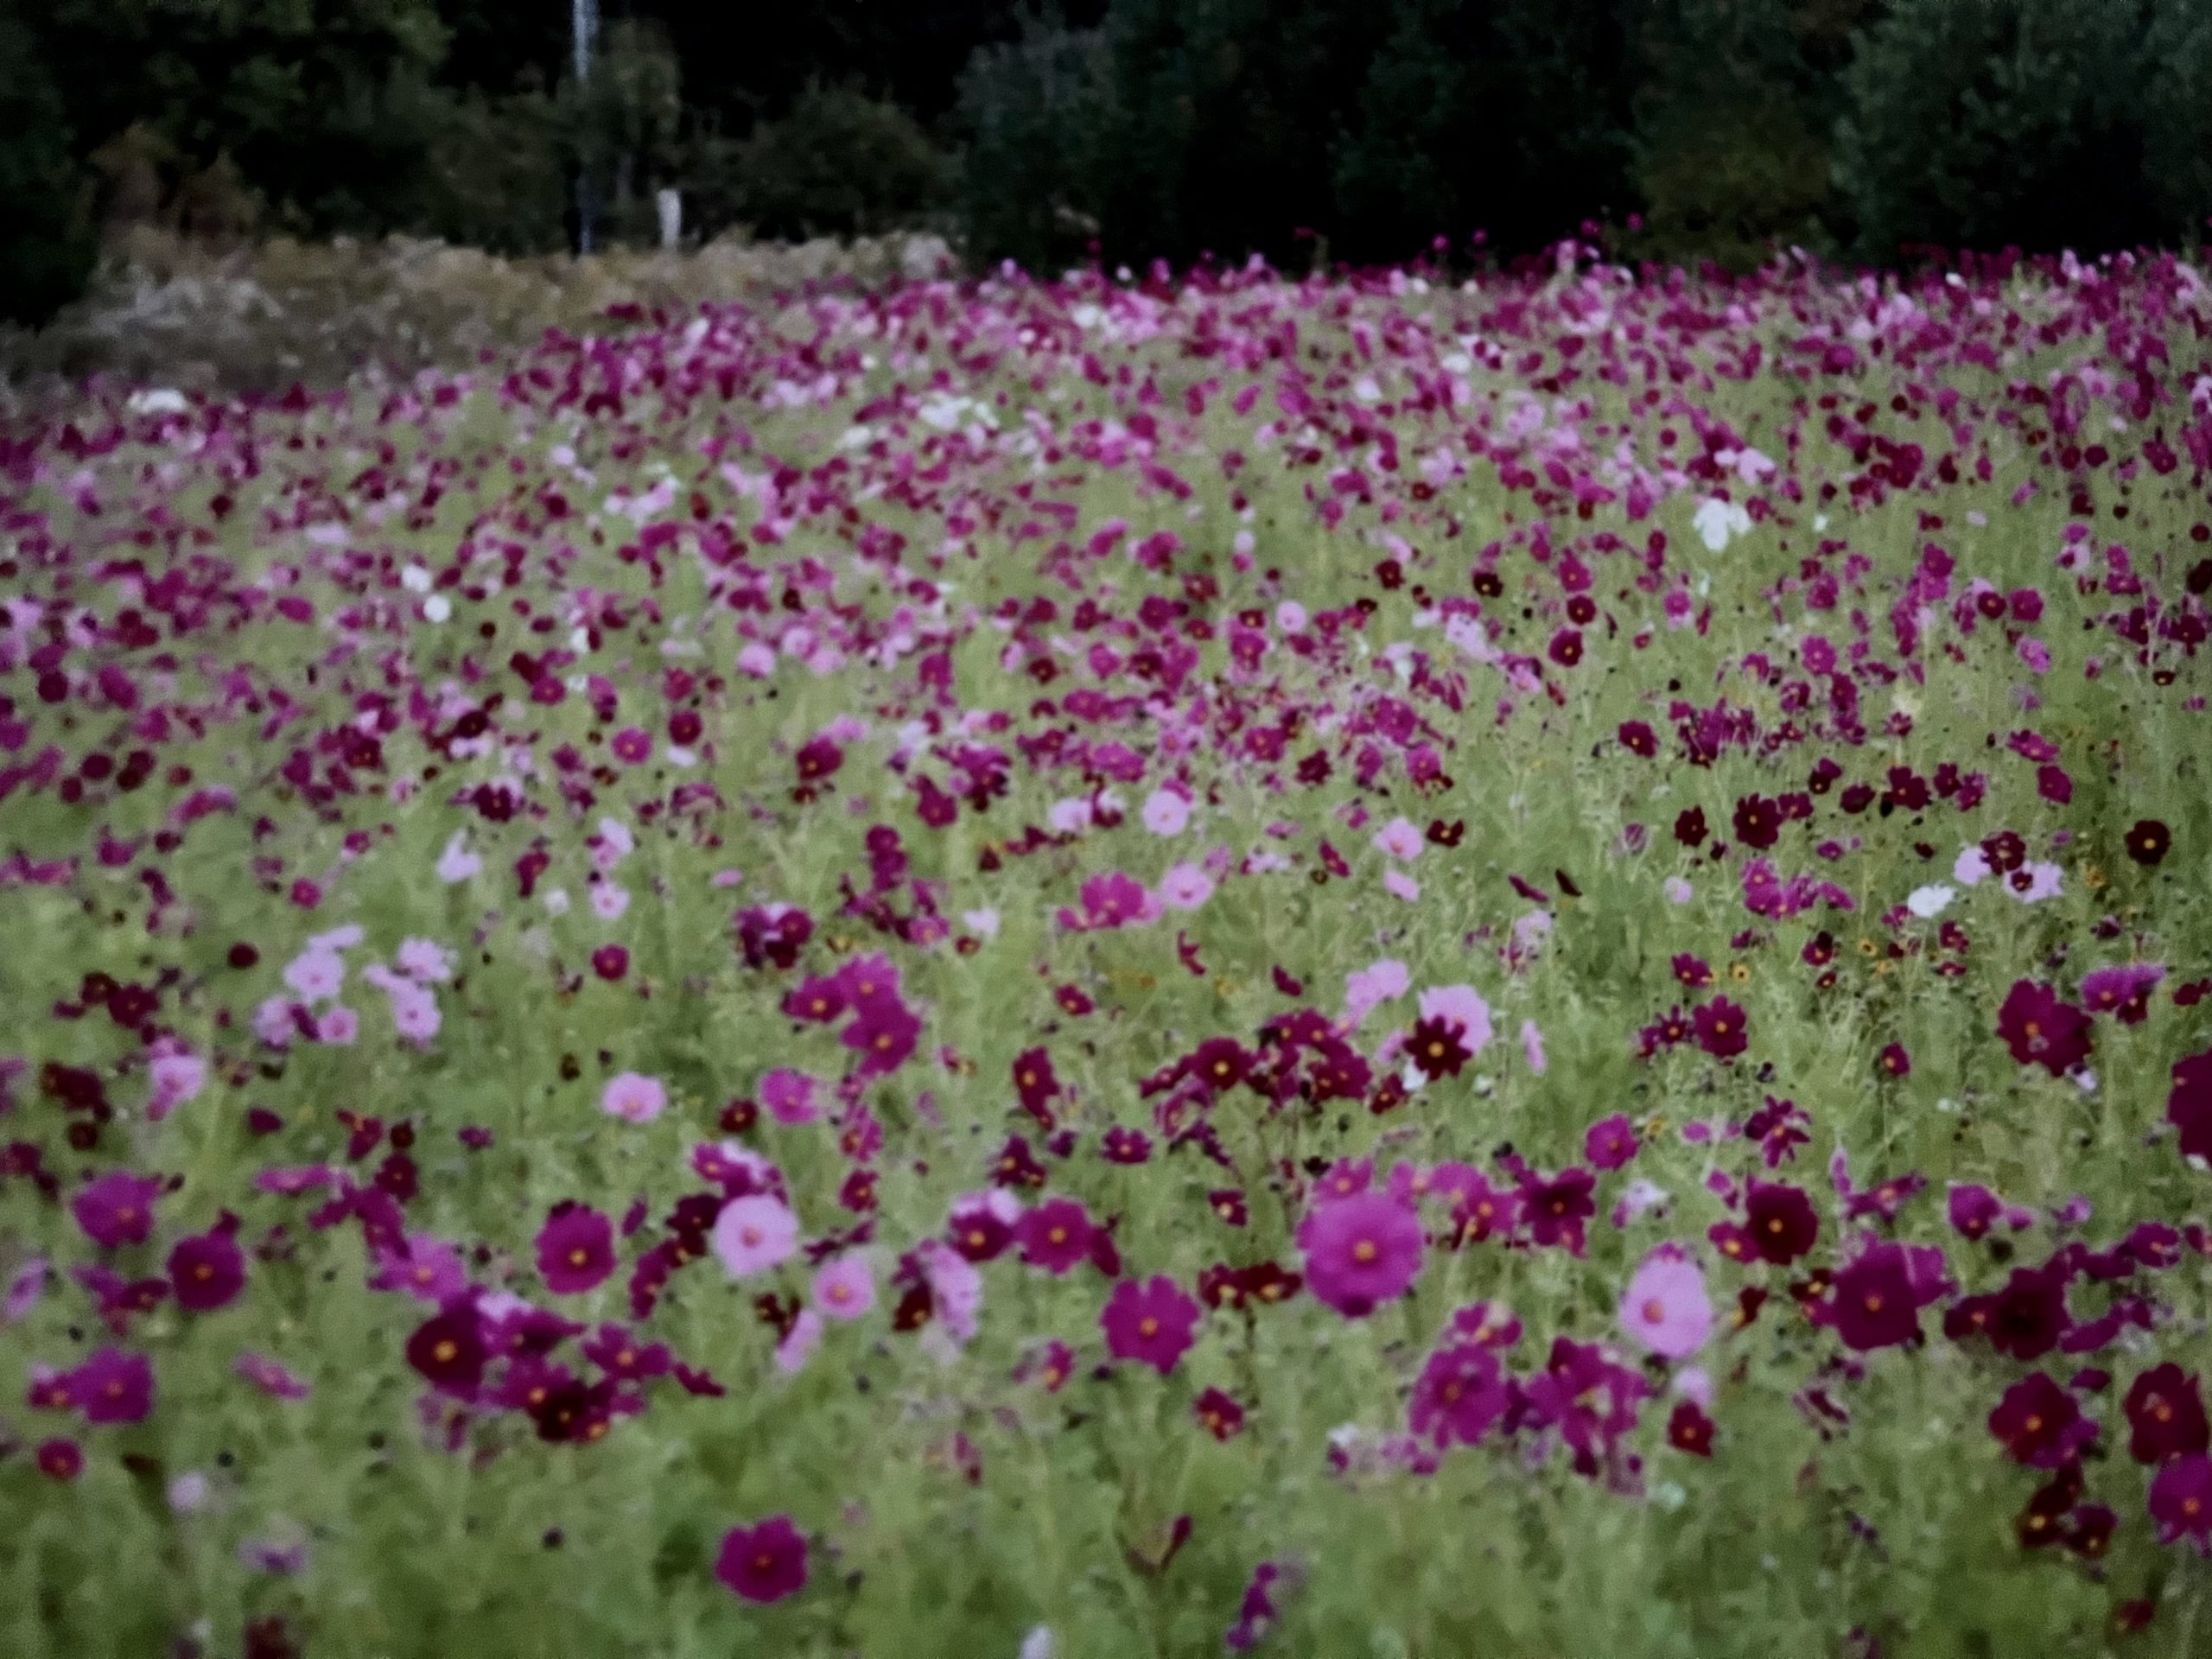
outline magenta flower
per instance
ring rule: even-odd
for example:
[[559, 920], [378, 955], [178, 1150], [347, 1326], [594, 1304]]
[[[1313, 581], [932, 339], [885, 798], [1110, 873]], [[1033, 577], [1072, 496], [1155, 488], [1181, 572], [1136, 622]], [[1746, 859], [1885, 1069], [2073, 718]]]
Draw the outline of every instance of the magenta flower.
[[1998, 1029], [2017, 1063], [2042, 1065], [2053, 1077], [2062, 1076], [2091, 1052], [2088, 1018], [2080, 1009], [2059, 998], [2052, 988], [2024, 979], [2015, 982], [1999, 1010]]
[[1700, 1270], [1676, 1244], [1662, 1243], [1648, 1254], [1629, 1282], [1619, 1306], [1619, 1320], [1629, 1335], [1649, 1351], [1669, 1360], [1681, 1360], [1697, 1351], [1710, 1336], [1713, 1315]]
[[143, 1421], [153, 1410], [154, 1377], [149, 1362], [143, 1357], [112, 1348], [102, 1348], [67, 1375], [66, 1383], [70, 1399], [89, 1424], [135, 1423]]
[[180, 1240], [168, 1256], [167, 1268], [178, 1304], [189, 1311], [202, 1312], [220, 1308], [236, 1298], [244, 1287], [246, 1277], [245, 1258], [229, 1230], [221, 1228]]
[[2171, 1068], [2172, 1086], [2167, 1102], [2165, 1118], [2178, 1130], [2177, 1147], [2183, 1156], [2212, 1159], [2212, 1048], [2176, 1062]]
[[1441, 1447], [1477, 1444], [1505, 1414], [1512, 1399], [1494, 1351], [1478, 1342], [1460, 1342], [1441, 1348], [1429, 1358], [1414, 1384], [1408, 1407], [1408, 1427], [1411, 1433]]
[[1297, 1230], [1296, 1242], [1305, 1256], [1306, 1280], [1319, 1299], [1348, 1318], [1361, 1318], [1405, 1293], [1421, 1270], [1423, 1239], [1420, 1220], [1412, 1209], [1385, 1193], [1368, 1191], [1318, 1205], [1308, 1212]]
[[712, 1246], [728, 1274], [734, 1279], [747, 1277], [774, 1267], [788, 1258], [797, 1249], [798, 1231], [797, 1217], [781, 1201], [765, 1194], [753, 1194], [729, 1200], [717, 1214], [712, 1228]]
[[240, 1377], [274, 1397], [292, 1400], [306, 1399], [312, 1391], [308, 1384], [276, 1359], [251, 1351], [243, 1351], [236, 1357], [233, 1369]]
[[1545, 1365], [1526, 1385], [1527, 1403], [1534, 1423], [1556, 1430], [1575, 1455], [1578, 1468], [1592, 1473], [1620, 1437], [1636, 1427], [1638, 1403], [1651, 1393], [1643, 1376], [1609, 1359], [1599, 1347], [1556, 1337]]
[[619, 1265], [610, 1217], [594, 1209], [569, 1202], [556, 1205], [536, 1237], [537, 1264], [549, 1288], [557, 1294], [583, 1294], [599, 1287]]
[[472, 1398], [482, 1381], [488, 1353], [477, 1310], [458, 1298], [417, 1327], [406, 1344], [405, 1354], [410, 1366], [439, 1390], [464, 1399]]
[[815, 1080], [806, 1073], [780, 1068], [766, 1072], [759, 1082], [760, 1102], [779, 1123], [794, 1126], [811, 1122], [819, 1116], [819, 1108], [815, 1099]]
[[1199, 1304], [1183, 1292], [1171, 1277], [1157, 1274], [1141, 1285], [1135, 1280], [1119, 1281], [1102, 1311], [1100, 1323], [1113, 1357], [1153, 1365], [1163, 1376], [1172, 1372], [1181, 1357], [1195, 1343], [1194, 1331], [1202, 1311]]
[[1592, 1125], [1585, 1137], [1585, 1158], [1599, 1170], [1609, 1172], [1623, 1167], [1635, 1157], [1638, 1144], [1637, 1131], [1626, 1114], [1616, 1113]]
[[41, 1442], [36, 1449], [34, 1460], [41, 1472], [50, 1479], [64, 1484], [73, 1482], [82, 1472], [85, 1463], [81, 1448], [74, 1440], [55, 1436]]
[[2095, 969], [2084, 976], [2080, 988], [2082, 1005], [2091, 1014], [2113, 1014], [2125, 1024], [2139, 1024], [2147, 1016], [2149, 995], [2164, 980], [2165, 969], [2158, 963], [2137, 963]]
[[758, 1603], [772, 1603], [801, 1591], [808, 1581], [808, 1542], [786, 1515], [779, 1514], [747, 1527], [731, 1528], [721, 1541], [715, 1571], [718, 1580], [741, 1599]]
[[98, 1178], [82, 1187], [72, 1201], [72, 1212], [80, 1228], [96, 1245], [107, 1250], [144, 1243], [150, 1232], [156, 1205], [164, 1185], [157, 1179], [116, 1170]]
[[2172, 1459], [2161, 1465], [2147, 1492], [2149, 1514], [2158, 1525], [2160, 1543], [2170, 1545], [2186, 1541], [2202, 1555], [2212, 1556], [2212, 1459], [2200, 1453]]
[[2197, 1378], [2169, 1360], [2142, 1372], [2130, 1387], [2122, 1406], [2131, 1427], [2129, 1452], [2138, 1462], [2158, 1465], [2177, 1458], [2200, 1455], [2212, 1450], [2212, 1434]]
[[1042, 1268], [1056, 1275], [1064, 1274], [1088, 1259], [1096, 1228], [1084, 1205], [1076, 1200], [1057, 1198], [1026, 1212], [1013, 1230], [1026, 1263]]
[[2097, 1436], [2097, 1424], [2082, 1414], [2072, 1394], [2042, 1371], [2035, 1371], [2010, 1386], [1987, 1420], [1989, 1430], [2015, 1461], [2037, 1469], [2057, 1470], [2074, 1461]]
[[1902, 1344], [1919, 1334], [1919, 1308], [1904, 1249], [1887, 1243], [1873, 1246], [1835, 1275], [1831, 1307], [1833, 1321], [1843, 1343], [1853, 1349], [1863, 1351]]
[[1718, 997], [1693, 1009], [1693, 1026], [1698, 1046], [1714, 1058], [1728, 1058], [1743, 1053], [1748, 1046], [1746, 1012], [1726, 997]]

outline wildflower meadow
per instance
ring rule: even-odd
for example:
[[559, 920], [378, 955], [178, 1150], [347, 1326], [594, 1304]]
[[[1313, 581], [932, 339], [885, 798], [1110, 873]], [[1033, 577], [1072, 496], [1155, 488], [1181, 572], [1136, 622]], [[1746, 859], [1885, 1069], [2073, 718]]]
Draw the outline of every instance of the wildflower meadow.
[[1974, 260], [1878, 279], [1781, 259], [1745, 277], [1626, 270], [1573, 244], [1517, 274], [1414, 267], [1296, 279], [1262, 266], [908, 279], [663, 313], [637, 307], [445, 370], [245, 397], [100, 381], [0, 427], [0, 1649], [23, 1659], [1283, 1656], [2201, 1656], [2212, 1650], [2212, 291], [2174, 256]]

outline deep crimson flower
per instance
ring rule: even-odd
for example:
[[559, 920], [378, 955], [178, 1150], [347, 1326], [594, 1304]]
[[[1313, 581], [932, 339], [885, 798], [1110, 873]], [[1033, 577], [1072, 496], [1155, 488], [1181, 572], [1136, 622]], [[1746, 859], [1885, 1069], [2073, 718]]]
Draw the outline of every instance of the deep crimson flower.
[[610, 1218], [595, 1209], [570, 1203], [555, 1206], [536, 1239], [537, 1262], [549, 1288], [557, 1294], [582, 1294], [595, 1288], [612, 1274], [618, 1263]]
[[2169, 1360], [2142, 1372], [2134, 1381], [2124, 1400], [2123, 1409], [2130, 1423], [2129, 1454], [2140, 1463], [2155, 1464], [2212, 1451], [2212, 1425], [2209, 1425], [2197, 1378]]
[[2184, 1157], [2198, 1157], [2212, 1160], [2212, 1048], [2175, 1063], [2171, 1069], [2172, 1086], [2168, 1098], [2165, 1116], [2178, 1132], [2177, 1147]]
[[786, 1515], [776, 1515], [747, 1527], [732, 1528], [724, 1535], [716, 1560], [715, 1576], [721, 1584], [744, 1599], [764, 1604], [775, 1602], [803, 1590], [809, 1578], [808, 1542]]
[[2075, 1459], [2097, 1436], [2097, 1424], [2083, 1416], [2073, 1395], [2042, 1371], [2035, 1371], [2011, 1386], [1988, 1416], [1988, 1428], [2014, 1460], [2030, 1467], [2056, 1470]]
[[1440, 1018], [1417, 1020], [1407, 1041], [1407, 1053], [1424, 1076], [1431, 1079], [1458, 1076], [1471, 1055], [1462, 1039], [1462, 1029], [1458, 1023]]
[[1542, 1247], [1563, 1243], [1573, 1255], [1580, 1255], [1584, 1243], [1584, 1223], [1596, 1211], [1593, 1197], [1594, 1178], [1585, 1167], [1571, 1166], [1550, 1177], [1533, 1175], [1521, 1182], [1521, 1212], [1529, 1224], [1531, 1241]]
[[1208, 1387], [1193, 1400], [1193, 1414], [1203, 1427], [1218, 1440], [1226, 1441], [1239, 1433], [1243, 1426], [1245, 1413], [1239, 1402], [1218, 1388]]
[[220, 1308], [236, 1298], [244, 1287], [246, 1276], [245, 1257], [228, 1230], [219, 1229], [180, 1240], [167, 1258], [167, 1269], [179, 1305], [190, 1311], [203, 1312]]
[[1166, 1376], [1195, 1342], [1194, 1331], [1202, 1311], [1199, 1304], [1183, 1292], [1172, 1278], [1160, 1274], [1141, 1284], [1132, 1279], [1118, 1281], [1103, 1308], [1099, 1320], [1113, 1357], [1149, 1364]]
[[1713, 1454], [1713, 1421], [1695, 1402], [1685, 1399], [1678, 1402], [1671, 1413], [1668, 1425], [1669, 1443], [1677, 1449], [1708, 1459]]
[[2147, 868], [2154, 867], [2162, 862], [2171, 848], [2171, 837], [2170, 830], [2162, 821], [2152, 819], [2139, 820], [2131, 828], [2126, 838], [2126, 851], [2133, 861]]
[[1874, 1246], [1838, 1273], [1834, 1281], [1832, 1318], [1841, 1340], [1852, 1349], [1864, 1351], [1901, 1344], [1919, 1334], [1919, 1308], [1904, 1249], [1891, 1243]]
[[1745, 1230], [1761, 1259], [1779, 1265], [1788, 1266], [1808, 1252], [1818, 1236], [1819, 1216], [1806, 1192], [1792, 1185], [1764, 1182], [1754, 1178], [1747, 1184]]
[[75, 1440], [56, 1436], [41, 1442], [35, 1452], [35, 1463], [41, 1472], [49, 1478], [64, 1484], [73, 1482], [81, 1473], [84, 1465], [82, 1451]]
[[2176, 1458], [2162, 1465], [2151, 1484], [2147, 1503], [2151, 1516], [2158, 1525], [2160, 1543], [2170, 1545], [2186, 1541], [2202, 1555], [2212, 1556], [2212, 1459], [2202, 1453]]
[[1979, 1325], [1997, 1351], [2024, 1362], [2036, 1359], [2052, 1351], [2072, 1322], [2065, 1303], [2065, 1276], [2050, 1268], [2016, 1268], [2003, 1288], [1987, 1298], [1988, 1315]]
[[1244, 1079], [1255, 1059], [1231, 1039], [1216, 1038], [1201, 1044], [1190, 1057], [1189, 1071], [1217, 1093], [1225, 1091]]
[[1724, 995], [1693, 1010], [1693, 1022], [1698, 1046], [1714, 1058], [1728, 1058], [1743, 1053], [1747, 1046], [1747, 1015], [1744, 1010]]
[[457, 1299], [417, 1327], [406, 1344], [406, 1357], [410, 1365], [438, 1390], [465, 1398], [472, 1397], [482, 1382], [487, 1355], [480, 1320], [474, 1306]]
[[2021, 979], [2015, 982], [1999, 1010], [1998, 1030], [2018, 1064], [2040, 1064], [2054, 1077], [2062, 1076], [2091, 1052], [2088, 1018], [2081, 1009], [2062, 1000], [2052, 988]]
[[1732, 813], [1732, 826], [1738, 841], [1754, 850], [1764, 850], [1776, 845], [1783, 818], [1778, 803], [1754, 793], [1738, 799]]

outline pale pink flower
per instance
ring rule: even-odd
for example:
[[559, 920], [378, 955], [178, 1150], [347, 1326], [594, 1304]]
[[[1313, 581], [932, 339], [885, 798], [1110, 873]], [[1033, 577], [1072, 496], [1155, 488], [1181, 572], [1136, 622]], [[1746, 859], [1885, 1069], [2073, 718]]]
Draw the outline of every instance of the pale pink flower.
[[1386, 957], [1347, 976], [1344, 1019], [1354, 1027], [1360, 1025], [1375, 1007], [1403, 995], [1409, 986], [1410, 977], [1405, 963]]
[[602, 1111], [635, 1124], [651, 1122], [661, 1114], [667, 1103], [666, 1090], [658, 1078], [626, 1071], [608, 1080], [602, 1091], [601, 1104]]
[[1440, 1020], [1459, 1026], [1460, 1039], [1471, 1054], [1479, 1053], [1493, 1037], [1491, 1009], [1485, 1001], [1471, 987], [1462, 984], [1429, 988], [1421, 993], [1418, 1001], [1419, 1017], [1423, 1020]]
[[1172, 790], [1162, 789], [1154, 791], [1147, 800], [1142, 810], [1142, 821], [1146, 828], [1154, 835], [1165, 837], [1180, 834], [1188, 824], [1191, 816], [1191, 804], [1184, 796]]
[[1410, 861], [1420, 855], [1425, 847], [1422, 834], [1409, 820], [1399, 816], [1392, 819], [1375, 835], [1372, 844], [1379, 850], [1401, 861]]
[[743, 1278], [777, 1266], [792, 1255], [798, 1247], [798, 1226], [795, 1214], [779, 1199], [765, 1194], [754, 1194], [731, 1199], [719, 1212], [712, 1231], [712, 1247], [731, 1279]]
[[820, 1339], [825, 1329], [822, 1317], [811, 1309], [802, 1309], [775, 1350], [775, 1363], [785, 1375], [795, 1375], [802, 1369]]
[[812, 1281], [811, 1296], [815, 1306], [826, 1319], [857, 1320], [873, 1308], [875, 1299], [875, 1284], [865, 1257], [858, 1254], [847, 1254], [831, 1259], [818, 1268]]
[[1157, 893], [1158, 903], [1168, 908], [1185, 912], [1193, 911], [1203, 906], [1214, 891], [1214, 881], [1198, 865], [1184, 862], [1172, 867], [1161, 877]]
[[1679, 1246], [1670, 1243], [1656, 1246], [1630, 1280], [1620, 1303], [1619, 1319], [1630, 1336], [1649, 1351], [1669, 1359], [1683, 1359], [1700, 1348], [1711, 1334], [1713, 1315], [1700, 1270]]

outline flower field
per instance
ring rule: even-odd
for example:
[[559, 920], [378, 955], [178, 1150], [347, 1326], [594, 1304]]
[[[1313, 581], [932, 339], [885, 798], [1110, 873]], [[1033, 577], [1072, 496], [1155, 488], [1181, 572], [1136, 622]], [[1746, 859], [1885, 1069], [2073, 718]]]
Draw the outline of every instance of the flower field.
[[2201, 1655], [2212, 1650], [2212, 292], [2173, 258], [1988, 264], [1877, 282], [1778, 264], [1737, 282], [1618, 270], [1572, 248], [1532, 275], [1005, 276], [646, 314], [415, 378], [246, 398], [99, 385], [0, 439], [0, 1649], [9, 1656], [1343, 1656]]

